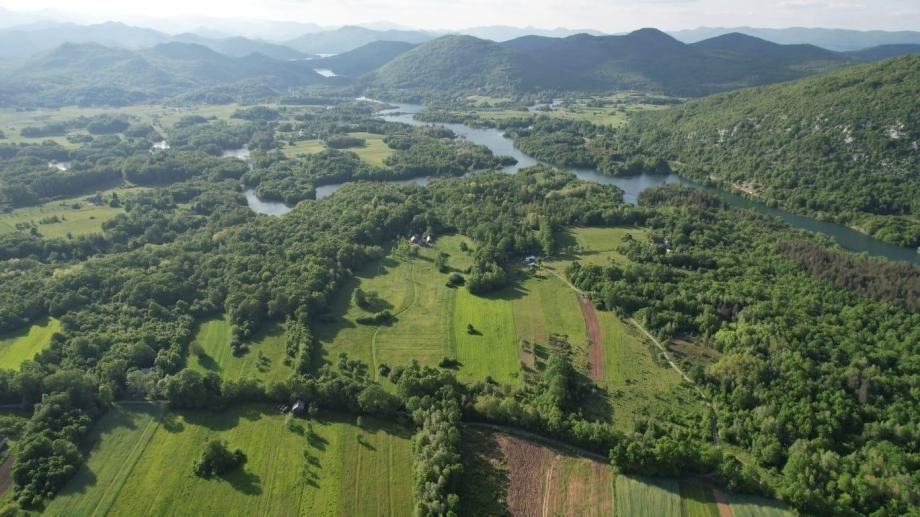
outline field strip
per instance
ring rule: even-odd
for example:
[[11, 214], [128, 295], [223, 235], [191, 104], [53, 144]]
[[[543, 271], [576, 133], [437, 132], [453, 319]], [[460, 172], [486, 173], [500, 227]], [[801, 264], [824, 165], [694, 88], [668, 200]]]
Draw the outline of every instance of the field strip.
[[[409, 274], [408, 283], [410, 290], [410, 296], [401, 308], [392, 315], [395, 317], [404, 313], [412, 307], [416, 300], [416, 291], [414, 279], [414, 261], [407, 261]], [[377, 337], [383, 326], [378, 326], [373, 335], [372, 336], [372, 355], [373, 369], [375, 380], [379, 380], [377, 353]]]
[[105, 492], [105, 496], [99, 502], [91, 515], [106, 515], [119, 494], [127, 478], [133, 470], [156, 431], [159, 427], [163, 408], [158, 403], [157, 405], [161, 411], [159, 416], [148, 423], [139, 439], [130, 452], [125, 462], [114, 477], [108, 488]]
[[713, 488], [712, 492], [715, 499], [719, 515], [719, 517], [733, 517], [733, 511], [725, 494], [718, 488]]
[[588, 298], [584, 295], [578, 294], [577, 296], [585, 324], [588, 343], [589, 377], [596, 382], [604, 380], [604, 348], [603, 337], [595, 308]]
[[512, 435], [555, 448], [594, 459], [605, 463], [609, 463], [610, 459], [603, 455], [557, 440], [517, 428], [513, 427], [482, 422], [468, 421], [464, 421], [463, 423], [470, 426], [504, 433]]

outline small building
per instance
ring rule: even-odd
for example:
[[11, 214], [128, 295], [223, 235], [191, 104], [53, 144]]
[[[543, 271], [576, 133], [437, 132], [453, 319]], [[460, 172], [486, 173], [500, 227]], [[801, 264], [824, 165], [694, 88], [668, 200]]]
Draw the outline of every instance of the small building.
[[433, 238], [430, 234], [425, 237], [425, 241], [426, 245], [431, 246], [433, 243]]
[[532, 255], [527, 257], [524, 260], [524, 264], [528, 266], [536, 266], [537, 262], [537, 258]]
[[292, 406], [291, 411], [291, 413], [296, 415], [300, 415], [304, 412], [306, 408], [305, 403], [303, 400], [299, 400]]
[[418, 244], [418, 236], [416, 235], [412, 235], [409, 240], [411, 244]]

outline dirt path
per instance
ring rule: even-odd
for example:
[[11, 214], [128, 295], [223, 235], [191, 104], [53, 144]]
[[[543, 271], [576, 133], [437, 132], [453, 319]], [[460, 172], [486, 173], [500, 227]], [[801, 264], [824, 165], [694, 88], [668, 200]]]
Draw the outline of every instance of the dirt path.
[[595, 308], [589, 299], [582, 294], [578, 294], [577, 297], [585, 323], [588, 342], [589, 370], [589, 377], [596, 382], [604, 380], [604, 352], [603, 337]]
[[0, 464], [0, 494], [5, 493], [8, 488], [12, 485], [11, 469], [14, 459], [12, 453], [9, 453], [2, 464]]
[[716, 501], [717, 506], [719, 514], [719, 517], [733, 517], [733, 512], [731, 507], [724, 493], [718, 488], [713, 488], [713, 494]]

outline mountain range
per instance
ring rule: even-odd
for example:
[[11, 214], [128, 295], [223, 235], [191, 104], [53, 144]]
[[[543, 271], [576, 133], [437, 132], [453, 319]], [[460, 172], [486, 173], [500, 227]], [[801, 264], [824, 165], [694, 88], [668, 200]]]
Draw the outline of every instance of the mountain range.
[[201, 45], [177, 42], [171, 42], [140, 50], [106, 47], [96, 43], [66, 43], [31, 60], [0, 79], [0, 104], [31, 105], [123, 105], [179, 95], [214, 95], [214, 88], [223, 88], [217, 97], [209, 97], [204, 100], [228, 102], [239, 96], [252, 95], [263, 97], [276, 91], [323, 81], [322, 77], [303, 61], [282, 61], [256, 53], [241, 57], [228, 56]]
[[[700, 96], [720, 91], [790, 80], [874, 58], [871, 52], [861, 56], [835, 52], [810, 45], [781, 45], [738, 33], [728, 34], [691, 44], [685, 44], [656, 29], [642, 29], [623, 36], [594, 36], [582, 34], [561, 38], [527, 36], [500, 43], [467, 36], [445, 36], [418, 46], [402, 54], [369, 75], [366, 79], [371, 86], [408, 95], [469, 92], [516, 93], [545, 89], [592, 91], [633, 89], [656, 91], [679, 96]], [[916, 51], [911, 47], [878, 50], [879, 54]]]
[[856, 30], [796, 27], [784, 28], [765, 28], [743, 27], [721, 28], [700, 27], [695, 29], [674, 31], [668, 33], [684, 43], [692, 43], [731, 33], [739, 33], [781, 44], [809, 44], [841, 52], [858, 50], [885, 45], [910, 44], [920, 44], [920, 31], [884, 31], [876, 30], [864, 31]]
[[312, 56], [278, 44], [241, 37], [211, 38], [189, 33], [171, 35], [151, 29], [136, 27], [114, 22], [101, 23], [103, 24], [81, 25], [66, 23], [44, 24], [32, 26], [0, 30], [0, 59], [16, 61], [20, 61], [55, 48], [66, 43], [94, 43], [109, 47], [136, 50], [170, 42], [181, 42], [201, 45], [228, 56], [241, 57], [254, 53], [258, 53], [277, 59], [304, 59]]

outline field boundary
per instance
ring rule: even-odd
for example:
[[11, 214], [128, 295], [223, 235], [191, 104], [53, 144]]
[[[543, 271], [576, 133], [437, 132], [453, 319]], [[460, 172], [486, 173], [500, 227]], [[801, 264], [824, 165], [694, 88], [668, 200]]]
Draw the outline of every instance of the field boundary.
[[[414, 276], [415, 268], [415, 259], [404, 260], [408, 266], [408, 283], [410, 290], [411, 296], [398, 311], [393, 314], [394, 318], [408, 311], [415, 304], [417, 291], [416, 289]], [[378, 370], [377, 349], [377, 338], [379, 333], [383, 328], [383, 326], [377, 326], [372, 336], [371, 345], [371, 352], [373, 364], [374, 380], [379, 380]]]

